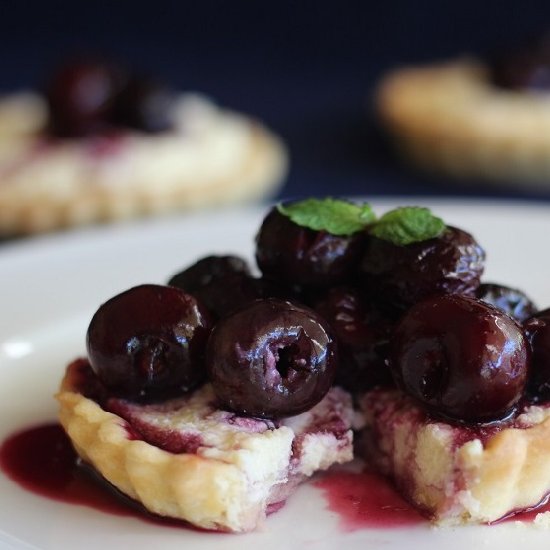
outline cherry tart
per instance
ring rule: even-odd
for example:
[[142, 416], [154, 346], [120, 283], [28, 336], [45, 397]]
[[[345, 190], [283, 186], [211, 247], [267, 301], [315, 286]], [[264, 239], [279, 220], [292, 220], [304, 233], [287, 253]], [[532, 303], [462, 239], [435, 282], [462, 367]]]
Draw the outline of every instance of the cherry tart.
[[319, 470], [353, 460], [352, 425], [356, 432], [355, 452], [372, 468], [388, 478], [417, 509], [439, 524], [490, 523], [521, 511], [538, 508], [550, 494], [550, 309], [540, 311], [523, 291], [496, 283], [482, 283], [485, 253], [471, 234], [447, 225], [427, 209], [403, 206], [377, 217], [368, 204], [359, 205], [345, 201], [311, 199], [277, 206], [267, 214], [256, 238], [256, 261], [262, 276], [256, 278], [245, 260], [236, 256], [206, 256], [171, 277], [168, 285], [145, 284], [129, 289], [99, 306], [86, 331], [87, 357], [70, 363], [59, 391], [60, 420], [81, 458], [121, 491], [157, 514], [182, 519], [202, 528], [236, 532], [254, 530], [268, 513], [279, 507], [299, 483]]
[[[525, 182], [534, 188], [545, 186], [549, 176], [550, 140], [544, 138], [550, 127], [550, 100], [548, 81], [544, 87], [533, 88], [529, 83], [527, 74], [523, 82], [510, 83], [510, 78], [495, 78], [493, 63], [487, 60], [464, 58], [428, 65], [396, 68], [382, 77], [376, 92], [375, 106], [381, 125], [392, 141], [398, 154], [412, 165], [427, 172], [444, 174], [457, 178], [475, 178], [506, 183]], [[522, 69], [531, 75], [545, 74], [544, 64], [538, 63], [532, 64], [524, 63]]]
[[71, 226], [219, 205], [255, 201], [274, 193], [285, 177], [287, 164], [286, 150], [280, 139], [261, 123], [241, 114], [220, 107], [202, 94], [174, 92], [150, 79], [105, 62], [79, 60], [62, 67], [54, 74], [43, 90], [0, 97], [0, 234], [7, 235], [41, 232]]

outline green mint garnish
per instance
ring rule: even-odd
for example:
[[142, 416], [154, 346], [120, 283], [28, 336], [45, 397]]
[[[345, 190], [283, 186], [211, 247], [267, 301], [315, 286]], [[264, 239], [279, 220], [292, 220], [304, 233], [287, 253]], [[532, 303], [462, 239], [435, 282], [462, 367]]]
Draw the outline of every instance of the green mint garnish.
[[277, 206], [279, 212], [289, 218], [298, 225], [319, 231], [323, 230], [334, 235], [343, 236], [349, 236], [364, 229], [375, 221], [376, 216], [371, 207], [368, 203], [358, 204], [342, 200], [330, 198], [319, 199], [312, 198], [286, 204], [281, 204]]
[[401, 207], [390, 211], [384, 214], [370, 229], [370, 233], [378, 238], [383, 239], [402, 246], [421, 241], [437, 237], [444, 231], [446, 227], [444, 222], [440, 218], [433, 215], [428, 208], [421, 207]]

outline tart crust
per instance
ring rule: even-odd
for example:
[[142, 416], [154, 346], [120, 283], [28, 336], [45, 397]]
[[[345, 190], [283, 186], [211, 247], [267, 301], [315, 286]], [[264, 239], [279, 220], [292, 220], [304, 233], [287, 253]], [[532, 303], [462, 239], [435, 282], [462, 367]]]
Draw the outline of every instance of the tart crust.
[[[78, 380], [83, 369], [89, 368], [86, 360], [78, 360], [69, 365], [57, 396], [60, 407], [59, 419], [81, 459], [90, 464], [109, 482], [123, 493], [142, 504], [152, 513], [183, 520], [205, 529], [235, 532], [245, 532], [257, 528], [270, 510], [280, 507], [298, 484], [316, 471], [328, 468], [331, 464], [348, 462], [353, 459], [351, 425], [353, 412], [350, 395], [338, 388], [333, 388], [322, 401], [306, 413], [283, 420], [278, 424], [233, 415], [233, 426], [229, 431], [205, 435], [205, 444], [196, 446], [189, 452], [170, 452], [135, 436], [132, 422], [106, 410], [93, 400], [80, 393]], [[180, 411], [168, 403], [173, 416], [194, 419], [196, 429], [217, 431], [216, 418], [229, 412], [211, 409], [214, 398], [211, 386], [207, 384], [189, 397]], [[139, 405], [129, 404], [131, 409], [141, 414]], [[170, 420], [162, 416], [158, 422], [163, 426]], [[145, 413], [145, 422], [155, 424]], [[213, 414], [204, 414], [203, 409], [209, 410]]]
[[190, 94], [180, 96], [172, 114], [176, 129], [167, 133], [148, 135], [129, 131], [116, 136], [53, 140], [42, 137], [47, 115], [41, 96], [26, 93], [0, 99], [0, 234], [6, 235], [42, 232], [71, 226], [258, 200], [275, 193], [287, 173], [287, 153], [282, 141], [263, 125], [253, 119], [220, 108], [204, 97]]
[[402, 493], [415, 505], [439, 524], [490, 523], [517, 512], [531, 509], [544, 502], [550, 491], [550, 408], [532, 405], [527, 407], [516, 417], [501, 427], [471, 428], [456, 426], [430, 418], [413, 400], [397, 390], [376, 389], [366, 394], [360, 401], [363, 423], [360, 448], [365, 457], [382, 473], [391, 477]]
[[485, 65], [472, 59], [461, 59], [443, 64], [396, 69], [383, 78], [376, 92], [376, 108], [382, 125], [387, 131], [403, 156], [421, 168], [457, 177], [478, 178], [512, 183], [524, 180], [535, 187], [547, 187], [550, 174], [550, 94], [500, 89], [490, 83]]

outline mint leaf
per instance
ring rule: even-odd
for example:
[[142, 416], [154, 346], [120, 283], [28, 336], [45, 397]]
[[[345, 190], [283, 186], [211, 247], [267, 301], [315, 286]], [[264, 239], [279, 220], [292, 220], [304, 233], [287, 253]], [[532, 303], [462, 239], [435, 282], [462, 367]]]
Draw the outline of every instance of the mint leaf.
[[376, 216], [371, 207], [368, 203], [358, 204], [342, 200], [330, 198], [319, 199], [312, 198], [286, 204], [281, 204], [277, 206], [279, 212], [289, 218], [298, 225], [319, 231], [323, 230], [338, 236], [349, 236], [364, 229], [375, 221]]
[[420, 207], [400, 207], [385, 213], [370, 229], [370, 233], [378, 238], [386, 240], [398, 245], [405, 245], [437, 237], [445, 230], [446, 226], [442, 219], [433, 215], [428, 208]]

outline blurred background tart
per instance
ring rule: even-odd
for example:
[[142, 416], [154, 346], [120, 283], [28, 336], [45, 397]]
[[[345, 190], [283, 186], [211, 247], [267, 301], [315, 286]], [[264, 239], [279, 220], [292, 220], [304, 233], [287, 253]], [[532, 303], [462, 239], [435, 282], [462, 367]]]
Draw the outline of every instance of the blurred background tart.
[[287, 156], [282, 141], [263, 125], [254, 119], [220, 107], [204, 95], [175, 92], [157, 81], [109, 61], [79, 58], [62, 66], [52, 75], [42, 92], [12, 93], [0, 98], [0, 233], [6, 235], [31, 233], [90, 223], [258, 200], [276, 192], [286, 174]]
[[442, 62], [397, 68], [383, 76], [376, 93], [376, 108], [381, 124], [402, 156], [424, 170], [460, 178], [477, 178], [506, 183], [524, 181], [535, 187], [544, 187], [550, 177], [550, 43], [547, 34], [515, 48], [490, 55], [456, 59]]

